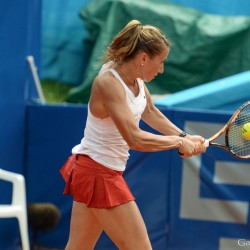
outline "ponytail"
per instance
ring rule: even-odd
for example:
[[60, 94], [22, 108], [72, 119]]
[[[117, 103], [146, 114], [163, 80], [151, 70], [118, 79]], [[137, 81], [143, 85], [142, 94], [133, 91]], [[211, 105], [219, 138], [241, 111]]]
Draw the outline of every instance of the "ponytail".
[[142, 25], [140, 21], [136, 20], [132, 20], [116, 35], [108, 48], [106, 53], [104, 56], [104, 61], [113, 61], [117, 63], [127, 61], [131, 59], [139, 52], [144, 52], [148, 54], [152, 58], [157, 55], [161, 53], [164, 48], [170, 47], [170, 43], [166, 37], [162, 33], [159, 29], [153, 26], [149, 25]]

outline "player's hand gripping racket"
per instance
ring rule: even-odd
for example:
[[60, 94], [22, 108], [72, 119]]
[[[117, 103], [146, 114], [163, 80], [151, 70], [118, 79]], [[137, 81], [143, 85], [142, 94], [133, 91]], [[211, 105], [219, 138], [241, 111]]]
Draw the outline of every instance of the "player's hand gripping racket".
[[[242, 132], [243, 127], [245, 123], [250, 123], [250, 101], [248, 101], [241, 106], [232, 116], [228, 122], [221, 128], [222, 129], [205, 141], [205, 145], [206, 147], [210, 146], [214, 146], [222, 148], [231, 153], [234, 157], [242, 159], [250, 159], [250, 139], [247, 138], [247, 139], [243, 137]], [[223, 133], [225, 136], [225, 145], [220, 144], [215, 142], [216, 139], [222, 135]]]

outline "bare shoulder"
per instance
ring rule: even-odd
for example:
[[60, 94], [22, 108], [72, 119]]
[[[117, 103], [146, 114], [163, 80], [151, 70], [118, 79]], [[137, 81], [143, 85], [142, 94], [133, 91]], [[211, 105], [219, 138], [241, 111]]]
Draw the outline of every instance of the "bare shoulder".
[[[114, 91], [115, 90], [119, 91], [119, 90], [123, 89], [121, 85], [118, 81], [113, 75], [111, 72], [107, 72], [101, 75], [98, 75], [94, 80], [92, 88], [92, 91], [101, 91], [101, 93], [105, 95], [105, 93], [107, 94], [111, 93], [110, 94], [114, 93]], [[113, 91], [109, 91], [112, 90], [113, 90]]]
[[109, 102], [115, 102], [119, 100], [120, 101], [124, 98], [125, 100], [125, 93], [123, 88], [116, 78], [115, 78], [111, 72], [107, 72], [105, 73], [97, 76], [94, 80], [92, 87], [90, 99], [89, 103], [90, 105], [91, 113], [97, 117], [103, 118], [104, 117], [108, 116], [107, 113], [106, 107]]

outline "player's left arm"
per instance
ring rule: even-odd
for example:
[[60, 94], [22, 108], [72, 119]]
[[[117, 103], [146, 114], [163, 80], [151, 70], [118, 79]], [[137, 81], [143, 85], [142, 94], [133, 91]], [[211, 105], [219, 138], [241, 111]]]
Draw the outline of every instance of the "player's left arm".
[[[162, 134], [167, 135], [178, 135], [183, 131], [179, 128], [168, 119], [154, 104], [147, 88], [144, 83], [145, 92], [147, 100], [147, 104], [145, 109], [142, 115], [142, 120], [148, 124], [151, 127]], [[204, 143], [205, 139], [202, 137], [198, 135], [193, 135], [187, 134], [186, 138], [194, 142], [195, 143]]]

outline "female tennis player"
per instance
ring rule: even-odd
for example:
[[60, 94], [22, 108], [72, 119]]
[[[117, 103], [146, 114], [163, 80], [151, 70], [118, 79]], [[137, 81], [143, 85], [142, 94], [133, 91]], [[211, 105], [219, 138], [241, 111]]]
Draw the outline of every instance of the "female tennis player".
[[[71, 156], [60, 171], [66, 182], [64, 193], [73, 195], [73, 203], [69, 239], [65, 250], [88, 250], [93, 249], [100, 235], [104, 231], [120, 250], [132, 250], [139, 249], [148, 250], [152, 249], [145, 224], [136, 204], [135, 199], [124, 179], [123, 175], [129, 155], [129, 149], [147, 152], [153, 152], [174, 149], [178, 149], [183, 158], [205, 152], [204, 137], [187, 135], [167, 118], [154, 106], [145, 82], [149, 82], [164, 70], [164, 63], [168, 56], [170, 49], [170, 42], [157, 27], [149, 25], [142, 25], [138, 20], [132, 20], [116, 35], [107, 50], [105, 56], [105, 63], [93, 83], [90, 99], [88, 105], [88, 115], [84, 135], [80, 143], [73, 148]], [[139, 128], [140, 118], [150, 126], [162, 134], [158, 135], [144, 131]]]

